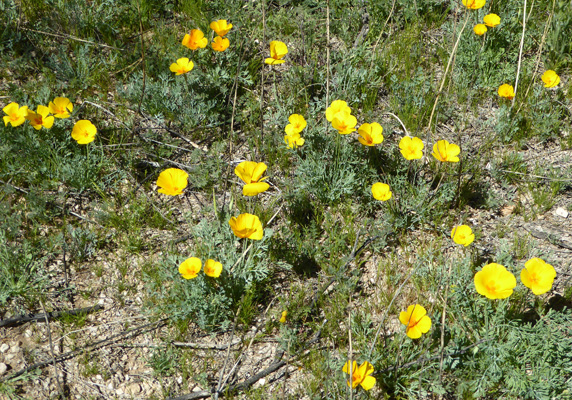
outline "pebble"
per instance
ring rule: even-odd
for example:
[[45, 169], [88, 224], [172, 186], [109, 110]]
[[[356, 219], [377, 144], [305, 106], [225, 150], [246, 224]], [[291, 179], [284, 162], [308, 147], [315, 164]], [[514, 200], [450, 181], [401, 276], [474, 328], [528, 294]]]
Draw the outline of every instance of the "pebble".
[[567, 210], [562, 207], [558, 207], [554, 212], [555, 215], [563, 218], [567, 218], [569, 214]]
[[7, 370], [7, 365], [3, 363], [0, 363], [0, 376], [5, 374], [5, 373]]
[[133, 396], [139, 394], [141, 391], [141, 386], [137, 383], [131, 383], [126, 387], [125, 392], [128, 396], [129, 395]]
[[3, 353], [7, 351], [10, 347], [8, 344], [4, 343], [1, 345], [0, 346], [0, 352]]

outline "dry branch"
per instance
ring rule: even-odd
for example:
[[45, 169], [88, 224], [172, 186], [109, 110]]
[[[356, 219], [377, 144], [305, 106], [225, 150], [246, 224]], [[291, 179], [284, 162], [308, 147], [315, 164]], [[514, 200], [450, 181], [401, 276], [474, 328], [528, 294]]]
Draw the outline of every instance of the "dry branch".
[[[115, 340], [126, 338], [131, 338], [164, 326], [168, 318], [164, 318], [160, 320], [142, 325], [137, 327], [114, 335], [110, 337], [87, 345], [82, 348], [67, 352], [55, 358], [55, 363], [58, 363], [82, 354], [87, 351], [92, 351], [113, 343]], [[28, 367], [22, 369], [6, 377], [0, 378], [0, 383], [11, 380], [28, 372], [49, 366], [54, 360], [47, 361], [36, 363]]]
[[47, 313], [42, 313], [27, 315], [22, 315], [12, 318], [0, 320], [0, 327], [6, 328], [9, 327], [16, 327], [24, 324], [28, 322], [43, 322], [50, 321], [54, 319], [59, 318], [66, 316], [73, 316], [83, 314], [87, 314], [95, 312], [103, 309], [103, 307], [99, 305], [96, 306], [83, 308], [79, 309], [75, 309], [67, 311], [55, 311]]

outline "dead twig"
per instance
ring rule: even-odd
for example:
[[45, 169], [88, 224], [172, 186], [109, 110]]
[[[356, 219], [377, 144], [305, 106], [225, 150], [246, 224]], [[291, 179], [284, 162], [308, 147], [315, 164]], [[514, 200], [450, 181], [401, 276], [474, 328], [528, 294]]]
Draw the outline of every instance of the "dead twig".
[[11, 327], [16, 327], [32, 321], [39, 322], [43, 322], [43, 320], [51, 320], [67, 316], [73, 316], [83, 314], [87, 314], [95, 312], [103, 309], [103, 307], [99, 305], [96, 306], [83, 308], [79, 309], [75, 309], [66, 311], [55, 311], [48, 313], [41, 313], [29, 315], [22, 315], [12, 318], [8, 319], [0, 320], [0, 327], [4, 328]]
[[[86, 352], [95, 350], [112, 343], [120, 338], [125, 339], [134, 337], [161, 327], [166, 324], [167, 318], [164, 318], [159, 321], [148, 323], [132, 329], [113, 335], [110, 337], [87, 345], [79, 349], [62, 354], [55, 358], [55, 362], [58, 363], [82, 354]], [[52, 360], [48, 361], [36, 363], [28, 367], [22, 369], [6, 377], [0, 378], [0, 383], [8, 381], [18, 377], [26, 373], [34, 370], [43, 368], [52, 363]]]
[[40, 304], [44, 313], [44, 317], [46, 324], [46, 329], [47, 329], [50, 351], [54, 372], [56, 383], [61, 396], [63, 398], [65, 397], [64, 390], [62, 386], [60, 381], [56, 364], [56, 360], [54, 350], [52, 339], [50, 324], [47, 315], [43, 301], [40, 298]]
[[23, 27], [21, 27], [22, 30], [27, 31], [38, 33], [44, 35], [72, 40], [97, 46], [118, 50], [123, 51], [124, 49], [113, 46], [108, 45], [95, 42], [79, 38], [71, 35], [58, 33], [58, 34], [51, 33]]

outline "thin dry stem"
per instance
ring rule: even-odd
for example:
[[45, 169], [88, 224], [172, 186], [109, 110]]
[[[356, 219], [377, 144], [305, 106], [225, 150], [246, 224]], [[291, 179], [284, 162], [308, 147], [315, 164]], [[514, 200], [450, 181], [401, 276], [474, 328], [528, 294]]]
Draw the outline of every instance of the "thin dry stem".
[[444, 300], [443, 311], [441, 321], [440, 344], [440, 358], [439, 377], [439, 381], [442, 382], [443, 362], [444, 351], [445, 345], [445, 336], [444, 338], [445, 330], [445, 323], [447, 307], [447, 300], [448, 296], [449, 284], [452, 268], [451, 262], [449, 265], [446, 283], [445, 288]]
[[434, 114], [443, 88], [445, 83], [448, 72], [457, 49], [464, 30], [468, 22], [469, 12], [466, 13], [465, 21], [453, 48], [445, 71], [434, 103], [430, 117], [428, 128], [428, 132], [426, 142], [428, 144], [430, 139], [431, 131], [431, 127], [433, 119]]
[[519, 56], [517, 67], [517, 73], [515, 82], [514, 93], [515, 94], [512, 100], [511, 107], [511, 109], [514, 105], [518, 88], [518, 84], [521, 66], [524, 41], [525, 34], [526, 30], [526, 18], [527, 0], [524, 0], [523, 11], [523, 29], [520, 43]]
[[[329, 13], [330, 15], [329, 8], [329, 0], [328, 0], [326, 4], [326, 38], [327, 42], [326, 47], [326, 61], [327, 65], [326, 74], [326, 109], [328, 108], [329, 104], [330, 79], [330, 24]], [[327, 120], [325, 123], [327, 129]]]
[[351, 295], [350, 297], [349, 303], [348, 318], [348, 326], [349, 348], [348, 360], [349, 366], [349, 399], [352, 400], [353, 396], [353, 351], [352, 347], [351, 320]]
[[[556, 0], [553, 0], [552, 9], [550, 14], [547, 20], [541, 40], [537, 53], [534, 72], [533, 72], [531, 81], [528, 86], [524, 96], [522, 96], [523, 99], [527, 98], [529, 92], [534, 83], [534, 77], [537, 75], [540, 63], [540, 60], [542, 52], [551, 23], [554, 13], [555, 6]], [[522, 100], [518, 109], [515, 114], [519, 113], [523, 105]]]
[[58, 372], [56, 364], [56, 359], [52, 339], [50, 323], [47, 314], [43, 301], [40, 298], [40, 304], [45, 317], [46, 327], [48, 335], [48, 339], [50, 348], [50, 353], [52, 361], [56, 383], [61, 396], [65, 399], [65, 394], [59, 378]]

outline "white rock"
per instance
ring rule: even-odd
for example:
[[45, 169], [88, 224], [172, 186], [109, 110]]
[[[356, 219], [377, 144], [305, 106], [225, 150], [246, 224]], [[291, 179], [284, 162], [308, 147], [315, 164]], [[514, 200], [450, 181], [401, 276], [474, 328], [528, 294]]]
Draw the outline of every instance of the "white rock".
[[3, 363], [0, 363], [0, 376], [4, 374], [7, 370], [7, 365]]
[[183, 380], [184, 379], [180, 376], [179, 375], [176, 379], [176, 380], [178, 384], [182, 384]]
[[10, 347], [8, 344], [4, 343], [0, 346], [0, 352], [3, 353], [7, 351]]
[[569, 214], [569, 212], [565, 209], [563, 207], [559, 207], [554, 211], [554, 215], [559, 216], [563, 218], [567, 218]]
[[139, 394], [141, 391], [141, 386], [137, 383], [132, 383], [128, 385], [125, 390], [126, 394], [129, 395], [133, 396]]
[[122, 396], [124, 393], [123, 389], [119, 388], [116, 390], [116, 394], [120, 396]]

